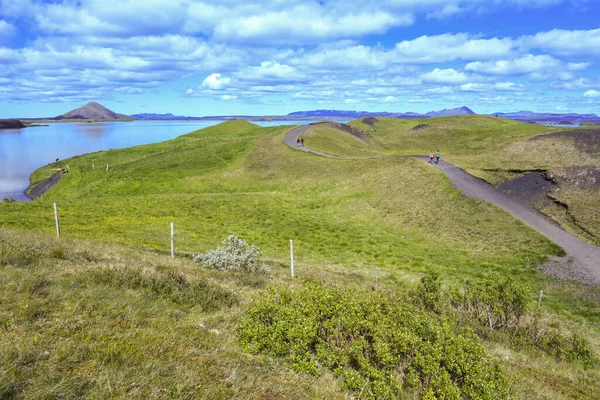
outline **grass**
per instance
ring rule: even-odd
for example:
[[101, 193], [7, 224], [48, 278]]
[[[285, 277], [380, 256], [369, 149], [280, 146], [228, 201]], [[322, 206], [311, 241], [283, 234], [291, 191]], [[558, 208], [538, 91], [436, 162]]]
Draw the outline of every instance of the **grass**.
[[23, 232], [1, 230], [0, 235], [0, 283], [4, 289], [0, 293], [0, 398], [232, 398], [344, 398], [330, 376], [318, 378], [295, 374], [280, 361], [261, 357], [247, 356], [235, 343], [233, 331], [242, 309], [240, 305], [269, 282], [265, 277], [224, 274], [197, 267], [190, 259], [172, 260], [168, 257], [119, 246], [61, 239]]
[[[371, 126], [363, 124], [360, 120], [353, 121], [351, 125], [364, 131], [369, 135], [369, 144], [364, 143], [344, 132], [332, 129], [314, 128], [305, 134], [308, 146], [324, 152], [350, 157], [367, 157], [400, 154], [427, 154], [432, 150], [441, 149], [442, 158], [448, 160], [494, 185], [516, 178], [528, 171], [546, 171], [554, 175], [565, 175], [564, 167], [597, 167], [600, 154], [595, 147], [585, 145], [570, 137], [557, 135], [544, 135], [560, 129], [487, 116], [470, 115], [466, 116], [429, 119], [408, 120], [380, 118], [373, 133]], [[566, 207], [555, 205], [541, 210], [570, 231], [595, 244], [600, 244], [600, 213], [600, 197], [597, 189], [591, 190], [571, 185], [553, 196]], [[412, 131], [413, 127], [424, 124], [428, 127]]]
[[[247, 302], [262, 297], [269, 287], [298, 291], [309, 282], [321, 281], [365, 291], [373, 287], [372, 271], [340, 270], [329, 267], [300, 269], [296, 280], [289, 279], [288, 265], [271, 261], [272, 276], [215, 271], [200, 267], [188, 258], [180, 257], [174, 260], [168, 256], [125, 246], [63, 238], [59, 239], [32, 232], [0, 229], [0, 285], [6, 289], [0, 292], [0, 394], [3, 398], [165, 398], [223, 398], [240, 397], [252, 399], [315, 398], [348, 398], [349, 394], [341, 389], [339, 380], [324, 368], [318, 377], [293, 371], [291, 365], [279, 358], [247, 354], [236, 342], [235, 332], [245, 312]], [[592, 399], [600, 379], [597, 372], [533, 352], [515, 351], [494, 339], [483, 342], [487, 352], [503, 366], [520, 398]], [[380, 291], [392, 293], [412, 288], [404, 273], [396, 269], [383, 269], [380, 276]], [[589, 335], [594, 329], [588, 325], [577, 325], [578, 332]]]
[[[84, 393], [88, 396], [107, 397], [107, 373], [113, 390], [119, 386], [118, 396], [128, 397], [127, 385], [133, 385], [131, 397], [158, 397], [162, 395], [193, 397], [205, 392], [207, 397], [231, 397], [237, 394], [257, 398], [343, 397], [332, 377], [312, 378], [291, 373], [276, 360], [244, 356], [233, 344], [231, 331], [250, 296], [262, 294], [264, 282], [222, 275], [193, 268], [187, 260], [168, 261], [169, 223], [175, 221], [176, 250], [179, 257], [213, 248], [232, 232], [260, 246], [274, 273], [273, 285], [283, 284], [289, 263], [289, 239], [294, 239], [297, 275], [307, 279], [372, 287], [374, 267], [381, 268], [381, 284], [393, 288], [408, 287], [430, 268], [440, 271], [448, 284], [495, 274], [510, 275], [530, 286], [531, 299], [543, 288], [545, 304], [560, 320], [586, 332], [598, 349], [600, 318], [596, 289], [574, 284], [558, 284], [529, 266], [562, 251], [545, 238], [492, 205], [463, 197], [437, 168], [409, 157], [378, 160], [334, 160], [295, 151], [284, 145], [283, 136], [291, 127], [261, 128], [243, 121], [233, 121], [188, 134], [167, 142], [90, 154], [59, 162], [70, 166], [70, 171], [50, 192], [32, 203], [0, 203], [0, 225], [7, 242], [20, 244], [2, 247], [2, 284], [15, 289], [3, 292], [2, 311], [9, 326], [22, 326], [20, 312], [31, 295], [28, 288], [40, 286], [46, 297], [36, 299], [37, 309], [50, 309], [41, 325], [28, 325], [26, 336], [15, 331], [6, 348], [31, 349], [33, 359], [46, 357], [35, 340], [55, 340], [62, 358], [3, 373], [8, 386], [25, 381], [34, 398]], [[494, 138], [496, 118], [442, 119], [431, 135], [442, 138], [444, 126], [470, 124], [469, 132], [458, 130], [448, 135], [448, 148], [478, 150], [478, 131], [483, 143], [512, 143], [542, 128], [532, 125], [503, 122]], [[395, 124], [405, 124], [406, 131], [418, 121], [383, 121], [372, 134], [377, 153], [406, 152], [428, 149], [434, 141], [423, 132], [394, 134]], [[582, 378], [583, 373], [568, 364], [553, 364], [553, 374], [572, 383]], [[59, 242], [46, 238], [54, 232], [52, 202], [58, 203], [63, 238]], [[114, 357], [105, 353], [119, 328], [118, 318], [136, 321], [114, 339], [120, 349]], [[208, 320], [223, 334], [217, 337], [193, 327]], [[216, 296], [215, 303], [194, 303], [197, 293], [208, 290]], [[532, 359], [527, 358], [514, 367], [514, 379], [522, 379]], [[230, 390], [223, 382], [238, 367], [239, 382]], [[51, 175], [50, 167], [34, 172], [32, 183]], [[345, 139], [338, 147], [363, 151], [361, 145]], [[133, 341], [137, 329], [145, 331], [141, 350]], [[112, 321], [107, 329], [92, 324], [105, 318]], [[21, 354], [13, 354], [3, 365], [15, 365]], [[593, 376], [584, 380], [591, 389], [598, 380]], [[546, 389], [542, 383], [530, 389], [537, 394]], [[146, 363], [139, 354], [158, 354]], [[109, 170], [91, 168], [91, 164], [110, 166]], [[50, 371], [52, 365], [64, 365], [63, 370]], [[90, 324], [80, 317], [92, 313]], [[89, 287], [82, 294], [72, 288]], [[115, 266], [128, 272], [110, 272]], [[87, 337], [89, 329], [101, 332]]]

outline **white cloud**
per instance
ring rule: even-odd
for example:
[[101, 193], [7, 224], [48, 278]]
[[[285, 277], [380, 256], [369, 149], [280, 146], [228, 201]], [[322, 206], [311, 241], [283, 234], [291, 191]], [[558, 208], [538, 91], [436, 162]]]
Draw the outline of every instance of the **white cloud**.
[[585, 97], [592, 98], [600, 98], [600, 91], [594, 90], [589, 90], [585, 92], [583, 96]]
[[460, 13], [463, 11], [458, 5], [453, 3], [448, 3], [450, 4], [445, 4], [442, 8], [431, 12], [427, 14], [427, 18], [441, 19], [445, 19]]
[[238, 99], [236, 95], [222, 95], [220, 99], [224, 101], [230, 101]]
[[424, 82], [428, 83], [447, 84], [457, 84], [462, 83], [467, 81], [467, 77], [463, 72], [458, 72], [452, 68], [448, 69], [443, 69], [435, 68], [433, 71], [426, 73], [421, 76]]
[[556, 29], [545, 32], [541, 32], [531, 36], [525, 36], [519, 39], [522, 45], [527, 48], [541, 49], [562, 56], [596, 57], [600, 55], [600, 28], [589, 30], [566, 30]]
[[13, 38], [16, 34], [16, 30], [14, 26], [6, 21], [1, 19], [0, 20], [0, 45], [3, 43], [8, 44]]
[[583, 78], [579, 78], [571, 81], [553, 82], [549, 87], [553, 89], [570, 90], [582, 90], [589, 89], [595, 87], [600, 86], [600, 82], [597, 83], [589, 79]]
[[460, 85], [460, 90], [466, 92], [478, 92], [501, 91], [521, 91], [526, 88], [521, 84], [517, 84], [512, 82], [499, 82], [494, 84], [480, 83], [469, 83]]
[[588, 62], [581, 62], [579, 63], [568, 63], [567, 65], [567, 69], [574, 71], [583, 70], [587, 68], [592, 64]]
[[466, 71], [489, 75], [518, 75], [529, 74], [539, 72], [544, 72], [555, 69], [561, 65], [560, 61], [548, 55], [533, 55], [529, 54], [523, 57], [515, 59], [486, 62], [474, 62], [468, 63], [465, 67]]
[[[217, 40], [239, 42], [282, 43], [317, 43], [322, 40], [333, 40], [341, 38], [356, 37], [372, 34], [381, 34], [396, 26], [406, 26], [414, 23], [414, 17], [410, 14], [392, 14], [382, 10], [366, 12], [364, 11], [355, 13], [341, 10], [328, 10], [324, 4], [308, 2], [289, 7], [282, 10], [248, 14], [225, 19], [215, 27], [213, 35]], [[359, 6], [352, 9], [360, 10]]]
[[392, 96], [386, 96], [382, 101], [386, 103], [393, 103], [398, 101], [396, 97]]
[[220, 73], [213, 73], [205, 78], [201, 85], [202, 88], [213, 90], [220, 90], [230, 84], [231, 78], [227, 77], [223, 77]]
[[261, 65], [256, 67], [247, 67], [235, 74], [237, 78], [244, 81], [254, 81], [267, 82], [272, 81], [291, 82], [303, 80], [304, 76], [295, 68], [285, 64], [281, 64], [276, 61], [266, 61], [261, 63]]
[[399, 59], [405, 62], [412, 63], [428, 63], [452, 61], [459, 59], [468, 60], [490, 60], [497, 59], [508, 56], [512, 54], [514, 45], [511, 39], [477, 39], [466, 33], [459, 33], [455, 34], [445, 34], [434, 36], [422, 36], [412, 40], [408, 40], [397, 43], [391, 56], [395, 59]]
[[185, 92], [186, 95], [192, 95], [194, 92], [194, 90], [190, 88], [188, 88]]
[[445, 86], [443, 87], [439, 87], [431, 88], [424, 90], [428, 93], [439, 94], [450, 94], [454, 92], [454, 91], [451, 87]]

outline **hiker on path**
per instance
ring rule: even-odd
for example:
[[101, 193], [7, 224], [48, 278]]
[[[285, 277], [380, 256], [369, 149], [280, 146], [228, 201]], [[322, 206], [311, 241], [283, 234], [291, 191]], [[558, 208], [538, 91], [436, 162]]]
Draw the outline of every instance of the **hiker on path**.
[[441, 151], [437, 150], [435, 155], [436, 159], [435, 163], [438, 164], [440, 157], [440, 152]]
[[302, 138], [300, 139], [301, 143], [301, 147], [304, 147], [304, 139]]
[[300, 147], [300, 138], [297, 138], [297, 147]]
[[429, 163], [433, 164], [433, 160], [434, 156], [435, 156], [433, 151], [431, 151], [429, 157]]

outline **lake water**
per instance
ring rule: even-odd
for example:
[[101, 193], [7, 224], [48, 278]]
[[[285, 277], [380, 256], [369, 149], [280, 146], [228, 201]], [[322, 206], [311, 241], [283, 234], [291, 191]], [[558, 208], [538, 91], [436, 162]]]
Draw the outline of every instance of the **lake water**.
[[[18, 129], [0, 130], [0, 201], [6, 197], [21, 201], [30, 200], [22, 193], [29, 186], [29, 176], [35, 170], [53, 161], [57, 158], [63, 159], [86, 153], [165, 141], [190, 132], [220, 123], [222, 121], [136, 121], [132, 122], [63, 123], [53, 123], [47, 126]], [[312, 121], [276, 121], [272, 122], [253, 122], [258, 125], [265, 126], [306, 124]]]

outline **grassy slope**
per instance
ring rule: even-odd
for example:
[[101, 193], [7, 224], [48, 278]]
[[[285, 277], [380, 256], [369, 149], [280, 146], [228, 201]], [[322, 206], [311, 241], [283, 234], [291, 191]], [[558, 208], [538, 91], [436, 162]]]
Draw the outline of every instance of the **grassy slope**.
[[[307, 145], [316, 149], [333, 154], [351, 156], [372, 156], [375, 152], [381, 155], [392, 154], [426, 154], [430, 151], [440, 149], [442, 156], [471, 173], [495, 185], [501, 182], [516, 178], [520, 174], [512, 171], [547, 170], [558, 176], [561, 168], [572, 166], [597, 166], [600, 155], [582, 151], [570, 137], [541, 136], [536, 140], [530, 140], [532, 137], [559, 129], [487, 116], [472, 115], [468, 116], [413, 120], [381, 119], [376, 126], [376, 132], [370, 132], [371, 127], [357, 120], [350, 124], [369, 133], [371, 139], [368, 145], [360, 146], [360, 152], [353, 148], [338, 145], [353, 140], [347, 133], [337, 131], [338, 143], [331, 140], [333, 133], [313, 130], [307, 133]], [[569, 207], [569, 215], [560, 207], [553, 206], [542, 210], [572, 232], [595, 244], [600, 244], [600, 195], [598, 190], [569, 187], [554, 196]], [[411, 128], [420, 124], [428, 124], [427, 128], [411, 132]]]
[[[63, 235], [69, 238], [83, 238], [150, 248], [165, 252], [168, 248], [168, 222], [175, 221], [178, 252], [193, 252], [211, 248], [232, 231], [258, 244], [270, 260], [287, 263], [287, 239], [294, 237], [298, 274], [344, 282], [370, 282], [374, 267], [379, 266], [392, 285], [403, 285], [430, 267], [440, 268], [448, 281], [476, 278], [493, 271], [516, 276], [532, 286], [532, 294], [543, 287], [547, 305], [572, 323], [583, 326], [600, 322], [598, 305], [587, 298], [594, 289], [564, 284], [554, 284], [526, 265], [557, 250], [551, 243], [493, 206], [463, 198], [437, 169], [413, 159], [350, 161], [332, 160], [293, 151], [282, 143], [286, 127], [262, 128], [243, 122], [231, 122], [190, 134], [168, 142], [87, 155], [68, 160], [72, 172], [43, 198], [29, 204], [0, 204], [0, 226], [30, 229], [48, 233], [53, 231], [52, 202], [58, 201]], [[92, 165], [110, 164], [111, 170], [90, 170]], [[522, 364], [518, 362], [513, 372], [520, 377]]]
[[[260, 399], [306, 398], [344, 398], [335, 381], [327, 373], [319, 378], [294, 373], [280, 360], [246, 354], [236, 345], [233, 332], [245, 303], [269, 282], [266, 277], [221, 273], [199, 268], [189, 259], [172, 260], [168, 257], [123, 247], [61, 238], [57, 240], [44, 235], [0, 229], [0, 338], [0, 398], [194, 398], [209, 399], [238, 397]], [[288, 271], [274, 269], [276, 279]], [[173, 272], [181, 278], [173, 280]]]
[[[585, 151], [577, 144], [573, 138], [548, 135], [542, 135], [533, 140], [527, 138], [499, 147], [488, 149], [480, 153], [460, 154], [451, 156], [452, 161], [466, 169], [471, 173], [495, 184], [514, 178], [519, 175], [508, 172], [512, 170], [544, 170], [556, 176], [568, 175], [572, 173], [565, 172], [568, 167], [586, 167], [597, 168], [599, 164], [600, 153], [589, 151]], [[561, 191], [553, 194], [560, 202], [568, 206], [568, 215], [563, 207], [551, 206], [541, 210], [561, 224], [568, 230], [599, 246], [600, 244], [600, 190], [569, 185], [561, 188]]]

